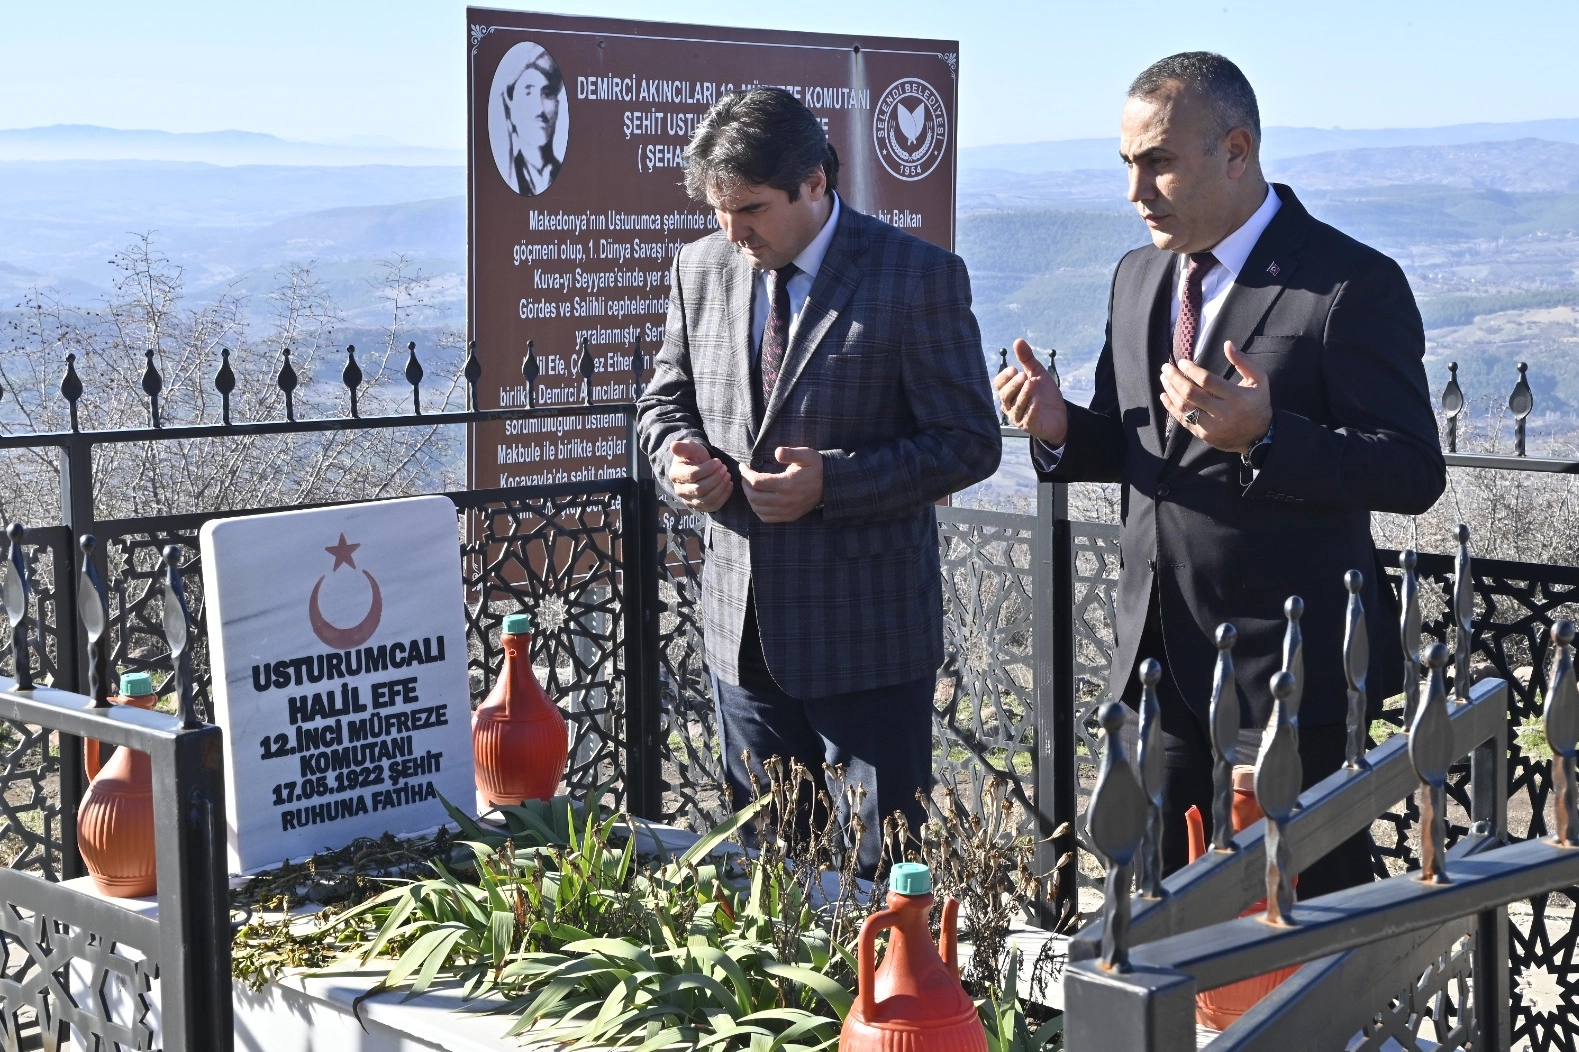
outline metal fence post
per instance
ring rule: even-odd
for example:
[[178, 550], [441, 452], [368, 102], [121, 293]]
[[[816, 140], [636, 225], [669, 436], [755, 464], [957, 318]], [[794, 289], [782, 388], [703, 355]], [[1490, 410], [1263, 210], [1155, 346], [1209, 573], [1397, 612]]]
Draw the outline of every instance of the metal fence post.
[[[1491, 1049], [1511, 1048], [1512, 1016], [1510, 977], [1511, 969], [1508, 907], [1500, 906], [1480, 913], [1476, 925], [1473, 973], [1475, 1010], [1480, 1033], [1479, 1047]], [[1471, 824], [1477, 831], [1484, 824], [1485, 831], [1505, 842], [1507, 838], [1507, 812], [1509, 745], [1508, 719], [1499, 724], [1496, 735], [1479, 745], [1471, 755]]]
[[[1037, 523], [1033, 538], [1033, 631], [1037, 823], [1036, 868], [1039, 873], [1051, 873], [1061, 857], [1075, 850], [1076, 795], [1073, 588], [1073, 544], [1066, 484], [1042, 481], [1037, 485]], [[1058, 884], [1055, 898], [1038, 902], [1038, 924], [1052, 929], [1076, 903], [1076, 882], [1072, 863]], [[1055, 838], [1054, 831], [1067, 822], [1067, 831]]]
[[[73, 433], [61, 448], [60, 473], [61, 520], [70, 534], [63, 551], [55, 553], [58, 633], [56, 688], [87, 694], [88, 637], [76, 604], [76, 541], [94, 530], [94, 506], [91, 440]], [[59, 758], [60, 824], [62, 851], [60, 875], [63, 880], [84, 876], [87, 872], [78, 849], [76, 803], [87, 789], [82, 738], [59, 733]], [[102, 547], [94, 552], [103, 580], [105, 565]], [[101, 668], [100, 684], [110, 683], [105, 669]]]
[[659, 575], [661, 563], [658, 496], [651, 469], [636, 440], [634, 419], [629, 430], [629, 484], [625, 489], [625, 505], [622, 511], [625, 594], [624, 611], [625, 658], [623, 670], [627, 743], [627, 805], [633, 815], [654, 819], [662, 816], [662, 701], [659, 673]]
[[154, 766], [155, 791], [160, 799], [176, 801], [176, 807], [158, 809], [155, 819], [159, 882], [160, 961], [166, 1048], [173, 1052], [207, 1052], [232, 1048], [234, 1039], [228, 880], [226, 875], [222, 730], [208, 724], [182, 733], [176, 741], [173, 764]]

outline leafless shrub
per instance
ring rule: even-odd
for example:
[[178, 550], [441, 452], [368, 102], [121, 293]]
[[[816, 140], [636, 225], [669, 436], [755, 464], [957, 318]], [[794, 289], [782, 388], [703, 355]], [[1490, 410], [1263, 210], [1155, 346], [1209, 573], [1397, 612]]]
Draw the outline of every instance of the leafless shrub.
[[[59, 390], [70, 354], [83, 389], [77, 412], [82, 430], [146, 429], [154, 422], [143, 380], [156, 372], [159, 425], [220, 423], [222, 399], [214, 383], [225, 349], [235, 382], [228, 413], [235, 424], [286, 418], [286, 396], [277, 382], [287, 358], [298, 379], [290, 400], [297, 419], [346, 415], [348, 396], [339, 376], [345, 352], [331, 341], [342, 318], [310, 264], [289, 265], [268, 297], [269, 318], [262, 326], [248, 326], [240, 298], [228, 289], [206, 304], [192, 305], [185, 294], [182, 268], [163, 255], [145, 233], [112, 259], [118, 273], [108, 302], [94, 306], [70, 303], [47, 291], [31, 292], [14, 315], [0, 371], [0, 434], [41, 434], [71, 429], [70, 406]], [[457, 428], [419, 427], [247, 437], [226, 437], [96, 445], [94, 463], [97, 517], [237, 508], [284, 507], [334, 499], [367, 499], [458, 485], [460, 438]], [[381, 342], [357, 355], [364, 378], [358, 397], [363, 414], [409, 411], [410, 388], [404, 381], [404, 338], [422, 281], [407, 259], [390, 260], [379, 282], [390, 308]], [[58, 522], [60, 452], [50, 446], [0, 454], [0, 517], [34, 523]], [[426, 384], [425, 410], [456, 407], [463, 401], [462, 381], [456, 376]], [[460, 334], [445, 334], [443, 343], [459, 345]]]

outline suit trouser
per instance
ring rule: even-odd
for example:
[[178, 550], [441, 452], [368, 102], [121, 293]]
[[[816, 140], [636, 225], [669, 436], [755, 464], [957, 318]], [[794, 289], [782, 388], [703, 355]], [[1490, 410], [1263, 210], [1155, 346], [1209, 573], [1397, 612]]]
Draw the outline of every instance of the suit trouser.
[[[869, 690], [805, 699], [790, 697], [775, 682], [763, 657], [754, 604], [749, 599], [738, 665], [741, 682], [736, 686], [711, 677], [726, 783], [736, 809], [754, 800], [753, 775], [764, 792], [768, 785], [761, 761], [773, 757], [798, 760], [811, 771], [819, 788], [829, 788], [823, 780], [823, 764], [844, 768], [843, 786], [862, 789], [852, 811], [861, 819], [862, 835], [857, 849], [860, 875], [873, 877], [882, 855], [882, 818], [898, 810], [905, 815], [914, 836], [926, 815], [916, 796], [917, 790], [929, 791], [932, 784], [932, 719], [935, 676]], [[852, 816], [851, 803], [835, 784], [832, 795], [841, 821], [847, 826]], [[799, 822], [811, 821], [810, 811], [803, 810]]]
[[[1213, 756], [1208, 724], [1188, 705], [1168, 669], [1155, 594], [1137, 653], [1141, 659], [1155, 656], [1165, 667], [1158, 689], [1165, 762], [1163, 797], [1163, 863], [1165, 876], [1188, 863], [1188, 840], [1185, 814], [1192, 805], [1199, 809], [1209, 844], [1212, 833]], [[1347, 839], [1300, 874], [1297, 895], [1304, 900], [1374, 880], [1369, 830]], [[1302, 766], [1302, 788], [1308, 788], [1337, 770], [1345, 760], [1347, 732], [1343, 723], [1299, 727], [1299, 750]], [[1240, 763], [1254, 763], [1261, 736], [1261, 729], [1241, 730], [1236, 759]], [[1138, 670], [1125, 689], [1122, 700], [1132, 708], [1138, 708], [1140, 692]], [[1211, 646], [1211, 642], [1203, 638], [1198, 645]]]

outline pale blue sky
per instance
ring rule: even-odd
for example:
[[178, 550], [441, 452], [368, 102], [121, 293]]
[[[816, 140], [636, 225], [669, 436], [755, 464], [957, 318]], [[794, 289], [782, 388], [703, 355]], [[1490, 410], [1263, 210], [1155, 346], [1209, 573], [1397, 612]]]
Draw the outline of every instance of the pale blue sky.
[[[731, 5], [683, 0], [546, 0], [530, 10], [844, 33], [959, 39], [961, 46], [960, 141], [964, 146], [1112, 135], [1126, 82], [1149, 61], [1175, 51], [1202, 48], [1222, 51], [1242, 66], [1259, 92], [1265, 122], [1272, 125], [1393, 127], [1579, 116], [1572, 84], [1572, 42], [1579, 37], [1579, 2], [1331, 0], [1308, 4], [1131, 0], [1120, 4], [1015, 0], [839, 0], [833, 3]], [[236, 128], [317, 142], [378, 135], [414, 145], [458, 147], [464, 144], [464, 3], [440, 0], [279, 0], [258, 3], [186, 0], [0, 0], [0, 129], [66, 123], [187, 131]]]

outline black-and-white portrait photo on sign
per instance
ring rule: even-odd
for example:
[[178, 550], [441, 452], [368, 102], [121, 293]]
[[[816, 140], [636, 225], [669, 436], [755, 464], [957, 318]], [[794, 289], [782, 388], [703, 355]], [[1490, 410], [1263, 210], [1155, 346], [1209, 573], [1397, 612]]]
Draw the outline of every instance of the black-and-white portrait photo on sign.
[[500, 174], [513, 191], [526, 197], [545, 193], [559, 175], [565, 156], [569, 137], [569, 109], [563, 76], [557, 63], [544, 47], [532, 41], [522, 41], [508, 50], [495, 70], [488, 101], [488, 124], [491, 149]]

